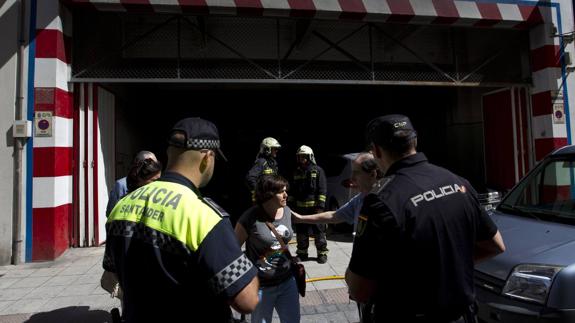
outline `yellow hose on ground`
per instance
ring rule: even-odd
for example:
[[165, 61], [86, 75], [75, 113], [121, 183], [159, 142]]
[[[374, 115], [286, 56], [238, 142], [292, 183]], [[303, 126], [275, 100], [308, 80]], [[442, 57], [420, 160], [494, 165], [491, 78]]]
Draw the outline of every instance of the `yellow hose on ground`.
[[310, 278], [306, 279], [306, 282], [311, 282], [327, 280], [340, 280], [346, 278], [343, 276], [339, 275], [335, 275], [333, 276], [329, 276]]
[[[345, 276], [337, 275], [332, 275], [334, 276], [329, 276], [310, 278], [306, 279], [307, 284], [308, 283], [311, 282], [329, 280], [340, 280], [345, 279]], [[297, 241], [292, 240], [287, 244], [293, 244], [297, 243]], [[314, 238], [310, 237], [310, 240], [314, 241]]]

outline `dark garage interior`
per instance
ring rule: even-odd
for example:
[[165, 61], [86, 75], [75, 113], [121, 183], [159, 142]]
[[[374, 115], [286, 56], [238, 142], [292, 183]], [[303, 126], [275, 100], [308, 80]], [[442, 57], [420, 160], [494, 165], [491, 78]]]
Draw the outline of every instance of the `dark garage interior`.
[[[116, 123], [124, 123], [137, 150], [144, 149], [154, 151], [165, 165], [166, 136], [172, 125], [180, 118], [198, 116], [212, 121], [219, 127], [223, 150], [230, 162], [218, 161], [212, 182], [203, 190], [205, 194], [212, 197], [237, 218], [250, 204], [249, 193], [244, 184], [244, 177], [255, 159], [261, 141], [264, 137], [273, 136], [283, 145], [278, 157], [281, 175], [289, 177], [295, 164], [295, 152], [299, 146], [305, 144], [313, 148], [319, 165], [326, 168], [323, 163], [329, 156], [359, 151], [365, 148], [364, 129], [367, 122], [377, 116], [390, 113], [401, 113], [410, 116], [419, 134], [419, 150], [425, 153], [432, 162], [450, 168], [446, 140], [446, 121], [451, 110], [456, 103], [456, 88], [446, 87], [319, 85], [254, 85], [238, 84], [234, 85], [134, 84], [110, 84], [106, 86], [117, 94]], [[480, 189], [482, 176], [470, 168], [467, 173], [460, 174], [471, 179], [473, 185]], [[117, 137], [116, 142], [125, 138]]]

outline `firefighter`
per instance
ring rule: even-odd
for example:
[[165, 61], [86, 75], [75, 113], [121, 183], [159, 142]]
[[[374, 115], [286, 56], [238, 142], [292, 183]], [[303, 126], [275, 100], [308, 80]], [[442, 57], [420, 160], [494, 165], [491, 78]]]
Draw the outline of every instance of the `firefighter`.
[[276, 159], [277, 153], [281, 146], [277, 139], [271, 137], [266, 137], [261, 141], [259, 152], [253, 165], [246, 176], [246, 183], [251, 193], [252, 198], [252, 202], [255, 202], [255, 186], [259, 177], [263, 175], [267, 175], [278, 174], [278, 167]]
[[[294, 172], [290, 195], [293, 208], [296, 212], [303, 215], [323, 212], [325, 208], [326, 196], [326, 178], [323, 169], [317, 165], [313, 151], [309, 146], [303, 145], [296, 152], [298, 166]], [[327, 255], [328, 251], [326, 237], [327, 224], [296, 224], [297, 240], [297, 256], [302, 260], [308, 260], [309, 234], [310, 229], [313, 233], [317, 250], [317, 262], [322, 264], [327, 262]]]

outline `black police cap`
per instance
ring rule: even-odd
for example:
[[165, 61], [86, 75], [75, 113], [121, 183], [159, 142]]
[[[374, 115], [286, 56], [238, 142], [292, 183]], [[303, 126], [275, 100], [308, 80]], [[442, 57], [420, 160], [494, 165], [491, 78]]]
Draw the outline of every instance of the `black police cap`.
[[417, 133], [414, 128], [410, 120], [407, 116], [398, 114], [391, 114], [378, 117], [369, 122], [366, 128], [366, 141], [375, 143], [385, 148], [402, 146], [411, 140], [417, 137]]
[[[186, 118], [179, 121], [174, 125], [170, 133], [170, 136], [168, 140], [168, 144], [177, 147], [192, 150], [210, 149], [216, 151], [223, 160], [227, 161], [227, 159], [220, 148], [220, 142], [219, 133], [217, 127], [211, 122], [201, 118], [195, 117], [193, 118]], [[176, 132], [183, 133], [186, 138], [182, 141], [175, 139], [173, 135]]]

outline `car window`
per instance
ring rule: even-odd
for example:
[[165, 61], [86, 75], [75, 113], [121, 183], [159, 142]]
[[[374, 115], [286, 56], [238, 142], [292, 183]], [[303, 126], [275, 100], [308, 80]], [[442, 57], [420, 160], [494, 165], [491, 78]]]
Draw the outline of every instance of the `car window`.
[[501, 206], [503, 210], [515, 211], [516, 213], [546, 220], [563, 220], [568, 219], [575, 220], [575, 161], [570, 159], [551, 159], [537, 168], [509, 194], [508, 198], [503, 201]]

